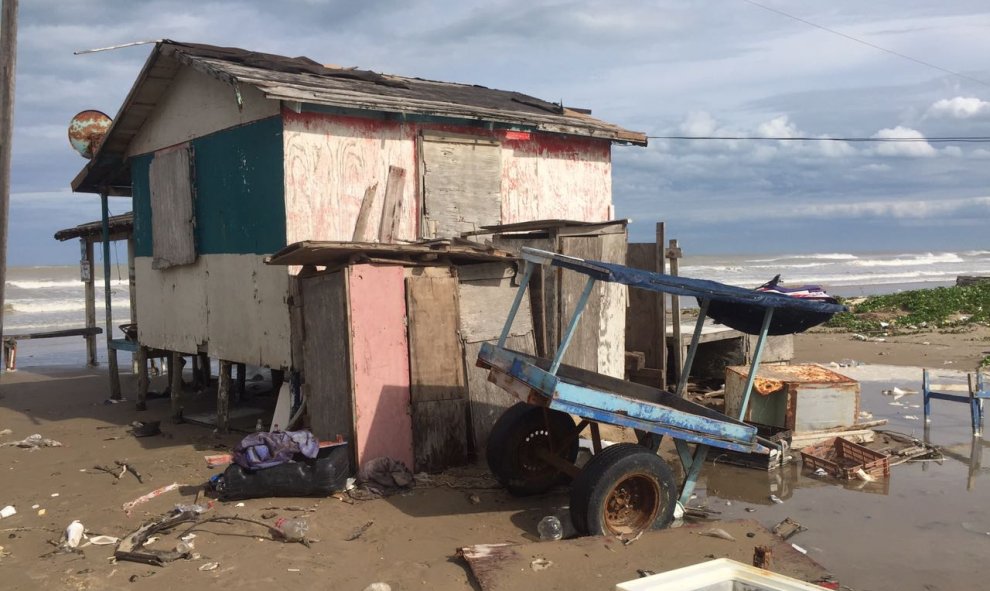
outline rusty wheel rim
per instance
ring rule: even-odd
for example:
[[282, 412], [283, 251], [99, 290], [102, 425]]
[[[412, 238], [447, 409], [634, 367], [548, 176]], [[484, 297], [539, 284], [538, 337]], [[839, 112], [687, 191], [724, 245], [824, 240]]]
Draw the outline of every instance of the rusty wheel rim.
[[659, 513], [661, 493], [659, 484], [655, 479], [643, 474], [636, 474], [619, 481], [609, 492], [606, 498], [604, 508], [604, 520], [606, 528], [614, 534], [636, 533], [651, 528]]

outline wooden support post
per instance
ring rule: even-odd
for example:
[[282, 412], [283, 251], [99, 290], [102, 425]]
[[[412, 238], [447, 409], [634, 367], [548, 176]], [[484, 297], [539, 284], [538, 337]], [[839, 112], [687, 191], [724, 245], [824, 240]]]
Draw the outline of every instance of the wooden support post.
[[170, 355], [169, 369], [171, 409], [172, 418], [173, 422], [178, 423], [182, 422], [182, 396], [183, 392], [182, 363], [182, 353], [173, 351]]
[[103, 269], [105, 296], [105, 319], [106, 323], [105, 336], [107, 342], [108, 356], [108, 368], [110, 384], [110, 398], [117, 401], [122, 398], [118, 366], [117, 351], [113, 346], [112, 341], [114, 335], [112, 317], [111, 267], [109, 223], [108, 190], [104, 189], [101, 194]]
[[[671, 310], [673, 330], [674, 352], [674, 361], [677, 381], [681, 381], [681, 375], [685, 354], [684, 347], [682, 342], [681, 321], [681, 312], [679, 296], [671, 294]], [[669, 241], [669, 247], [666, 252], [666, 258], [670, 260], [670, 274], [673, 276], [678, 276], [678, 260], [682, 255], [677, 240], [673, 239]]]
[[[83, 276], [85, 292], [85, 328], [96, 328], [95, 294], [95, 265], [93, 240], [89, 238], [81, 238], [84, 271]], [[97, 350], [97, 336], [93, 334], [85, 337], [87, 356], [87, 365], [92, 366], [98, 365]]]
[[285, 370], [281, 369], [282, 368], [276, 369], [272, 368], [271, 371], [271, 375], [272, 395], [277, 397], [279, 390], [280, 390], [285, 378]]
[[17, 50], [17, 24], [18, 0], [3, 0], [0, 21], [0, 336], [3, 332], [3, 312], [5, 302], [9, 213], [11, 165], [14, 114], [16, 56]]
[[[136, 282], [135, 259], [135, 243], [133, 233], [127, 240], [128, 272], [129, 317], [131, 324], [137, 324]], [[136, 352], [132, 354], [132, 372], [137, 373], [138, 356]]]
[[227, 433], [229, 429], [229, 399], [231, 384], [231, 362], [220, 359], [219, 376], [219, 383], [217, 391], [217, 428], [220, 433]]
[[245, 398], [246, 388], [246, 363], [236, 363], [236, 400], [240, 401]]
[[[664, 391], [667, 387], [667, 344], [666, 333], [667, 323], [666, 319], [667, 297], [664, 292], [657, 292], [657, 316], [659, 324], [658, 329], [658, 367], [660, 374], [659, 388]], [[655, 258], [655, 271], [662, 274], [666, 273], [666, 260], [664, 255], [665, 233], [665, 222], [657, 222], [656, 227]]]
[[753, 566], [767, 570], [772, 570], [772, 564], [773, 562], [772, 557], [773, 555], [771, 546], [754, 546]]
[[147, 410], [146, 399], [149, 387], [148, 358], [148, 348], [139, 345], [135, 354], [137, 370], [138, 382], [136, 398], [136, 409], [139, 411]]
[[212, 375], [209, 354], [205, 352], [201, 352], [198, 354], [199, 360], [199, 368], [200, 388], [204, 390], [209, 389]]

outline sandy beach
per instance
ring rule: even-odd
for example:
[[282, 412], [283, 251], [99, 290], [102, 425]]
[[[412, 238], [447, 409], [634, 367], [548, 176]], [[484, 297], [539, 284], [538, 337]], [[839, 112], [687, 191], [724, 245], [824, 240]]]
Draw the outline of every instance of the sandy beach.
[[[303, 515], [309, 523], [312, 548], [274, 541], [265, 527], [245, 523], [204, 525], [195, 531], [196, 560], [182, 560], [160, 567], [111, 560], [113, 546], [90, 545], [77, 553], [52, 553], [63, 529], [76, 518], [94, 535], [122, 536], [180, 503], [192, 503], [201, 484], [218, 471], [207, 467], [202, 456], [228, 450], [242, 435], [219, 436], [203, 426], [162, 424], [164, 436], [138, 439], [127, 433], [132, 420], [166, 419], [169, 402], [153, 399], [147, 412], [138, 414], [129, 403], [106, 406], [106, 374], [100, 369], [24, 368], [4, 375], [0, 391], [0, 430], [11, 430], [0, 441], [13, 441], [38, 433], [64, 445], [36, 450], [0, 447], [0, 463], [5, 466], [0, 505], [15, 505], [18, 514], [0, 521], [0, 574], [5, 589], [117, 589], [123, 587], [162, 590], [192, 584], [199, 588], [271, 589], [275, 586], [361, 590], [373, 582], [386, 582], [394, 589], [480, 589], [457, 548], [482, 543], [520, 543], [526, 563], [544, 556], [556, 564], [542, 573], [526, 569], [512, 575], [510, 588], [611, 589], [618, 581], [636, 578], [636, 569], [659, 570], [660, 559], [634, 554], [621, 544], [603, 542], [575, 557], [564, 552], [568, 545], [538, 544], [537, 523], [544, 515], [567, 510], [566, 488], [539, 497], [513, 498], [494, 484], [482, 466], [460, 470], [407, 493], [387, 499], [352, 503], [335, 499], [260, 499], [212, 505], [210, 515], [236, 515], [270, 523], [263, 515]], [[718, 464], [705, 466], [696, 503], [719, 511], [727, 529], [737, 532], [736, 542], [682, 533], [677, 552], [659, 552], [679, 566], [723, 555], [747, 561], [754, 543], [744, 536], [791, 516], [809, 529], [792, 540], [848, 588], [918, 590], [980, 588], [985, 578], [972, 567], [985, 557], [989, 523], [984, 515], [990, 489], [977, 465], [973, 490], [966, 490], [971, 450], [966, 411], [960, 404], [958, 409], [938, 408], [936, 442], [947, 447], [947, 459], [937, 466], [905, 465], [895, 468], [887, 488], [863, 491], [805, 476], [795, 464], [771, 474]], [[857, 340], [848, 333], [814, 332], [797, 337], [795, 362], [835, 363], [850, 359], [867, 365], [838, 369], [862, 381], [864, 409], [890, 419], [889, 428], [918, 435], [922, 424], [889, 405], [879, 391], [892, 385], [917, 389], [922, 366], [944, 371], [974, 368], [990, 345], [986, 326], [959, 332], [929, 332], [871, 342]], [[141, 471], [144, 483], [126, 473], [119, 480], [92, 467], [126, 459]], [[122, 504], [173, 481], [183, 486], [124, 514]], [[155, 549], [172, 549], [182, 528], [156, 541]], [[664, 539], [659, 531], [643, 538], [643, 551]], [[125, 376], [124, 392], [133, 392], [133, 376]], [[770, 493], [782, 498], [783, 505], [769, 502]], [[736, 525], [736, 519], [754, 520], [753, 525]], [[347, 539], [366, 526], [364, 533], [352, 541]]]

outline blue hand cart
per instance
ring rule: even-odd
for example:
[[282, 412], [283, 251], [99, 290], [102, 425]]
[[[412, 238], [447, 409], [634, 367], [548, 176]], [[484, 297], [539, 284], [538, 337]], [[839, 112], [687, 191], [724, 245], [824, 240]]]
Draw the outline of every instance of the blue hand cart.
[[[575, 529], [586, 534], [627, 534], [666, 527], [672, 522], [676, 503], [686, 504], [693, 491], [710, 446], [747, 453], [781, 454], [780, 445], [760, 437], [755, 427], [742, 422], [767, 335], [801, 331], [845, 309], [842, 305], [756, 291], [705, 280], [676, 277], [604, 262], [580, 259], [531, 248], [522, 248], [525, 272], [497, 344], [483, 344], [476, 364], [489, 370], [489, 380], [522, 401], [506, 410], [494, 425], [487, 446], [487, 460], [492, 473], [514, 495], [539, 494], [571, 478], [570, 513]], [[674, 393], [561, 364], [596, 281], [614, 282], [636, 288], [698, 298], [700, 309], [692, 340]], [[751, 324], [755, 313], [759, 331], [739, 419], [733, 418], [683, 398], [705, 319], [713, 302], [719, 313], [718, 320], [739, 315], [742, 325]], [[586, 275], [587, 281], [553, 359], [543, 359], [505, 348], [505, 343], [536, 265], [557, 267]], [[617, 443], [602, 449], [598, 426], [602, 423], [631, 428], [637, 433], [638, 443]], [[663, 436], [672, 437], [685, 474], [684, 484], [678, 488], [672, 470], [657, 453]], [[580, 433], [590, 428], [594, 455], [582, 469], [575, 466]]]

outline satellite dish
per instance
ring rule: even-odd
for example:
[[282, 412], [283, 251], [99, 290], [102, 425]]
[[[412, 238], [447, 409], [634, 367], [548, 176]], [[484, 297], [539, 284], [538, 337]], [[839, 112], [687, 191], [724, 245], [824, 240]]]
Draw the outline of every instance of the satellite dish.
[[79, 113], [72, 118], [68, 130], [68, 137], [71, 145], [83, 158], [91, 159], [99, 149], [112, 122], [111, 118], [102, 112], [94, 110], [87, 110]]

